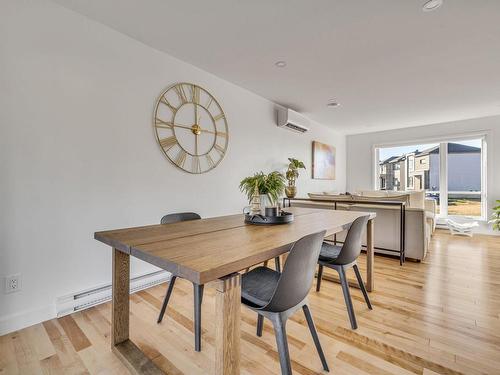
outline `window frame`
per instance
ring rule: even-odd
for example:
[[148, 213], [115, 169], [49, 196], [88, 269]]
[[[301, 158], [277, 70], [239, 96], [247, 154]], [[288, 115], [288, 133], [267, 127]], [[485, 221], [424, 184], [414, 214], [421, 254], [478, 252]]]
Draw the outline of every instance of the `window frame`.
[[477, 132], [451, 135], [433, 138], [424, 138], [407, 141], [373, 144], [372, 151], [373, 158], [372, 167], [372, 185], [375, 190], [379, 190], [378, 181], [379, 183], [379, 163], [380, 149], [385, 148], [407, 146], [418, 144], [439, 144], [440, 150], [440, 211], [437, 216], [438, 222], [444, 222], [446, 218], [460, 217], [464, 216], [448, 215], [448, 177], [447, 144], [451, 142], [457, 142], [477, 139], [481, 141], [481, 216], [468, 216], [475, 220], [484, 221], [488, 221], [488, 187], [487, 183], [488, 163], [487, 165], [488, 152], [487, 148], [490, 135], [488, 131], [483, 132]]

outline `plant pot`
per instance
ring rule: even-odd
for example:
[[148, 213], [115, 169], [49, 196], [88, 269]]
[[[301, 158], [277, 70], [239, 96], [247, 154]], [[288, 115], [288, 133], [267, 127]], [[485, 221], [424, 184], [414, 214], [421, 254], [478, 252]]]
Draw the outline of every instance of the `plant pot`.
[[297, 191], [296, 186], [291, 186], [289, 185], [285, 187], [285, 193], [288, 198], [294, 198], [296, 195]]

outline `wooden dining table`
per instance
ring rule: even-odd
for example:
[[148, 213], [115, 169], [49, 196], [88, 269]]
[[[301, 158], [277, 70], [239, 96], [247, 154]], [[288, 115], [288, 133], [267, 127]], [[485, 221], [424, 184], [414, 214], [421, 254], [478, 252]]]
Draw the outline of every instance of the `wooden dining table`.
[[130, 256], [135, 257], [197, 284], [207, 284], [215, 289], [215, 375], [240, 374], [240, 340], [241, 280], [240, 271], [288, 252], [293, 244], [303, 236], [326, 229], [326, 237], [346, 230], [357, 217], [369, 215], [367, 227], [367, 272], [366, 285], [368, 292], [374, 289], [373, 270], [374, 253], [373, 244], [373, 227], [375, 213], [325, 210], [306, 208], [286, 208], [295, 215], [292, 223], [282, 225], [262, 226], [245, 224], [242, 214], [173, 223], [96, 232], [94, 238], [113, 248], [112, 263], [112, 322], [111, 343], [113, 351], [133, 374], [159, 374], [164, 373], [130, 340], [129, 330]]

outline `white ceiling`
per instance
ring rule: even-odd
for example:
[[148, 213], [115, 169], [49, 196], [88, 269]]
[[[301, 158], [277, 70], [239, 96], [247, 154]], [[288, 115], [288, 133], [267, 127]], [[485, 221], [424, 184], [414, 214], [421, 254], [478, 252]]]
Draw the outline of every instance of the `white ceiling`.
[[[59, 3], [147, 44], [172, 55], [278, 103], [291, 107], [313, 119], [348, 134], [411, 126], [500, 114], [500, 0], [444, 0], [443, 6], [434, 12], [422, 12], [423, 0], [271, 0], [202, 0], [196, 1], [144, 0], [54, 0]], [[341, 107], [330, 108], [325, 105], [331, 99], [339, 100]], [[286, 60], [287, 67], [280, 69], [273, 64], [279, 60]]]

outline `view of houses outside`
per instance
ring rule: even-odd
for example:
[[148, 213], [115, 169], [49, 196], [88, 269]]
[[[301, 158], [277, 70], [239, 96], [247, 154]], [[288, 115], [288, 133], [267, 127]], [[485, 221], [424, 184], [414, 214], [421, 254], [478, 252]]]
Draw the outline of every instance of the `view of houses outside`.
[[[439, 208], [440, 198], [440, 144], [424, 144], [419, 145], [385, 148], [379, 149], [379, 190], [388, 190], [405, 191], [412, 190], [425, 190], [427, 197], [437, 200]], [[468, 141], [447, 143], [448, 195], [448, 215], [473, 216], [481, 216], [481, 139]]]

